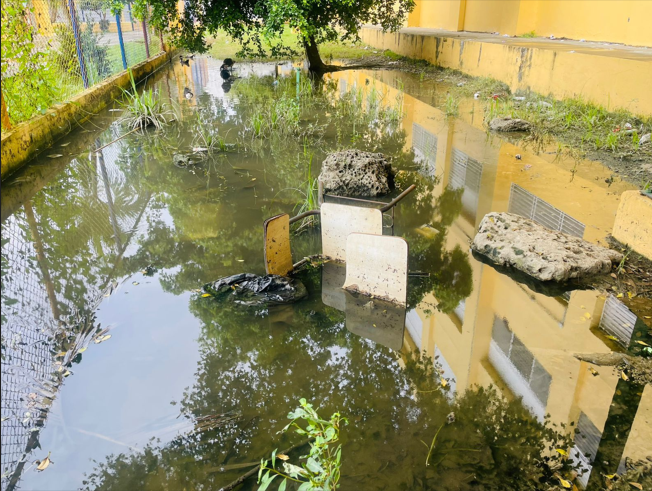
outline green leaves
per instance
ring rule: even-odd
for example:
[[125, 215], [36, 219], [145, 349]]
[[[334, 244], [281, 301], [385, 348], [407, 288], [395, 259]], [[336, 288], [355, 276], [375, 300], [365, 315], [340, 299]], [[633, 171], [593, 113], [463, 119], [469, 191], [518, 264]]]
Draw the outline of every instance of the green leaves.
[[[290, 427], [294, 428], [295, 433], [302, 435], [308, 435], [310, 439], [310, 451], [305, 462], [300, 466], [286, 461], [290, 458], [284, 454], [277, 454], [277, 448], [272, 452], [271, 461], [271, 467], [267, 467], [268, 461], [261, 461], [259, 476], [260, 490], [266, 489], [274, 478], [279, 475], [285, 478], [279, 487], [281, 491], [285, 490], [288, 479], [296, 482], [301, 483], [300, 490], [313, 490], [334, 491], [338, 486], [340, 476], [341, 456], [341, 445], [333, 446], [339, 439], [339, 427], [341, 423], [348, 424], [347, 418], [342, 418], [338, 412], [334, 413], [328, 421], [319, 417], [312, 404], [308, 403], [306, 399], [300, 399], [300, 407], [288, 413], [288, 418], [292, 420], [281, 432], [287, 431]], [[277, 458], [283, 461], [282, 472], [275, 468]], [[298, 424], [303, 422], [305, 426]]]
[[276, 474], [270, 475], [270, 471], [267, 471], [260, 481], [260, 486], [257, 491], [265, 491], [276, 477], [278, 477], [278, 474]]
[[320, 474], [324, 472], [324, 471], [323, 467], [313, 458], [311, 457], [307, 460], [306, 464], [306, 468], [312, 472], [314, 473], [318, 473]]
[[[357, 40], [362, 24], [376, 24], [387, 30], [395, 31], [402, 27], [407, 16], [414, 8], [415, 0], [359, 0], [354, 2], [349, 0], [333, 0], [326, 2], [319, 0], [244, 0], [237, 2], [219, 2], [215, 0], [186, 0], [183, 12], [178, 11], [176, 2], [172, 0], [149, 0], [152, 10], [152, 23], [158, 28], [164, 29], [170, 33], [174, 45], [195, 52], [201, 52], [207, 49], [204, 40], [205, 36], [223, 29], [231, 38], [242, 43], [244, 53], [264, 56], [263, 44], [270, 44], [270, 40], [279, 40], [280, 44], [274, 47], [278, 51], [288, 47], [282, 46], [281, 35], [287, 27], [297, 32], [300, 43], [332, 41], [340, 38], [344, 40]], [[139, 5], [142, 0], [137, 0], [134, 9], [138, 17]]]

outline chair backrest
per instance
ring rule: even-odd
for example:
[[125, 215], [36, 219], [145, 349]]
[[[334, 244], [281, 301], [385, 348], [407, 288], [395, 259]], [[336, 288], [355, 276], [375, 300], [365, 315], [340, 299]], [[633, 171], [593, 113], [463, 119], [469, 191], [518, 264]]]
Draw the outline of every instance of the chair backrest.
[[281, 214], [265, 220], [264, 225], [264, 243], [265, 245], [264, 254], [266, 273], [283, 276], [287, 276], [293, 269], [293, 264], [290, 243], [290, 227], [288, 214]]
[[325, 257], [342, 261], [346, 261], [347, 237], [353, 233], [359, 233], [375, 235], [382, 235], [382, 213], [379, 209], [367, 208], [329, 203], [322, 203], [321, 210], [322, 255]]
[[358, 292], [402, 305], [406, 305], [407, 295], [408, 260], [408, 244], [403, 238], [399, 237], [353, 233], [348, 236], [346, 250], [346, 278], [343, 288], [352, 291]]

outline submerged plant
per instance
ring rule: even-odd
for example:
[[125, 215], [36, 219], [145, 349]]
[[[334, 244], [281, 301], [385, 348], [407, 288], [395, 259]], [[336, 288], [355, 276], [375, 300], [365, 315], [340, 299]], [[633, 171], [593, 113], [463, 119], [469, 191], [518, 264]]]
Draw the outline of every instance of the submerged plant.
[[121, 119], [126, 122], [129, 128], [133, 130], [138, 128], [143, 129], [151, 125], [157, 129], [161, 129], [165, 125], [174, 119], [174, 112], [169, 108], [160, 100], [158, 91], [155, 91], [150, 88], [139, 94], [131, 70], [129, 72], [132, 88], [132, 93], [123, 89], [124, 98], [120, 105], [130, 113]]
[[448, 93], [445, 104], [445, 114], [448, 116], [457, 116], [459, 111], [459, 101], [455, 97]]
[[[288, 481], [300, 483], [298, 490], [303, 491], [313, 490], [328, 491], [337, 489], [341, 473], [340, 469], [342, 449], [339, 440], [340, 424], [348, 424], [348, 420], [336, 412], [327, 420], [320, 418], [313, 406], [302, 397], [299, 407], [294, 411], [289, 413], [288, 417], [292, 421], [280, 432], [285, 432], [292, 427], [297, 434], [307, 436], [310, 443], [310, 451], [308, 455], [300, 457], [306, 460], [299, 465], [289, 463], [290, 457], [283, 454], [278, 454], [276, 449], [272, 454], [270, 460], [262, 459], [258, 475], [259, 491], [265, 490], [279, 476], [283, 479], [278, 489], [281, 491], [286, 489]], [[278, 460], [282, 462], [281, 466], [282, 470], [276, 468]], [[306, 423], [305, 428], [300, 425], [301, 421]]]
[[[294, 210], [298, 215], [307, 211], [314, 210], [319, 208], [317, 195], [318, 193], [318, 182], [317, 178], [313, 178], [311, 170], [312, 168], [313, 154], [307, 151], [307, 143], [304, 138], [304, 157], [308, 159], [308, 165], [306, 171], [306, 179], [301, 187], [291, 188], [301, 195], [301, 200], [295, 205]], [[298, 230], [310, 225], [314, 222], [314, 216], [305, 217], [299, 224]]]

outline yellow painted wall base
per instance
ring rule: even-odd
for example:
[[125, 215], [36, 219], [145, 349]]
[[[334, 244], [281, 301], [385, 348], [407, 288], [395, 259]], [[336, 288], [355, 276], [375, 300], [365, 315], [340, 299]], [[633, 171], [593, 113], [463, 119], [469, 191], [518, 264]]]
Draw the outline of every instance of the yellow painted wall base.
[[404, 29], [397, 33], [385, 33], [378, 27], [365, 27], [362, 31], [362, 41], [379, 49], [387, 49], [407, 57], [425, 60], [436, 65], [460, 70], [472, 76], [490, 77], [507, 83], [512, 91], [528, 90], [557, 99], [579, 97], [610, 109], [625, 109], [639, 115], [652, 115], [652, 92], [649, 87], [652, 76], [652, 61], [650, 57], [629, 55], [620, 57], [616, 54], [586, 50], [576, 52], [563, 46], [556, 49], [523, 41], [518, 45], [511, 43], [489, 42], [478, 39], [465, 39], [458, 34], [448, 37], [442, 34], [420, 33]]
[[637, 252], [652, 260], [652, 199], [644, 196], [637, 191], [628, 191], [622, 194], [620, 204], [617, 212], [612, 235], [616, 239], [622, 243], [628, 245]]

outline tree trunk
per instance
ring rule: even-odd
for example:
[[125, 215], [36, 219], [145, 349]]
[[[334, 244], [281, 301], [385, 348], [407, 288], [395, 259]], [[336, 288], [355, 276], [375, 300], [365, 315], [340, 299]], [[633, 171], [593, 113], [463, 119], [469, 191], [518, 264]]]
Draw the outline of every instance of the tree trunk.
[[333, 71], [334, 67], [324, 64], [319, 53], [318, 46], [313, 36], [308, 39], [303, 41], [306, 57], [308, 61], [308, 67], [310, 71], [315, 72], [323, 73], [329, 71]]

